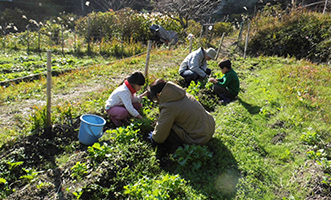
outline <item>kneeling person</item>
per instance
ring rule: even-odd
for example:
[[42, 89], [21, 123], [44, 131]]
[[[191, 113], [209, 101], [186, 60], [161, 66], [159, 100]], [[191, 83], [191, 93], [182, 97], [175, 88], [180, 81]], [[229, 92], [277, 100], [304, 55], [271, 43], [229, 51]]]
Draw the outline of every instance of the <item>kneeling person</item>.
[[183, 88], [169, 81], [167, 82], [162, 79], [158, 79], [150, 85], [150, 88], [148, 96], [152, 99], [156, 100], [159, 104], [159, 110], [160, 112], [158, 120], [154, 130], [152, 133], [152, 139], [157, 143], [166, 143], [166, 145], [181, 144], [189, 144], [204, 145], [211, 139], [215, 129], [215, 121], [211, 114], [205, 110], [203, 106], [191, 95], [187, 93]]
[[214, 83], [213, 88], [214, 92], [220, 97], [224, 100], [224, 103], [228, 103], [230, 101], [234, 100], [238, 94], [240, 89], [239, 86], [240, 86], [239, 79], [236, 72], [232, 69], [230, 60], [223, 60], [225, 61], [221, 61], [218, 65], [220, 68], [223, 75], [224, 73], [223, 77], [219, 78], [220, 79], [211, 78], [210, 77], [208, 81]]

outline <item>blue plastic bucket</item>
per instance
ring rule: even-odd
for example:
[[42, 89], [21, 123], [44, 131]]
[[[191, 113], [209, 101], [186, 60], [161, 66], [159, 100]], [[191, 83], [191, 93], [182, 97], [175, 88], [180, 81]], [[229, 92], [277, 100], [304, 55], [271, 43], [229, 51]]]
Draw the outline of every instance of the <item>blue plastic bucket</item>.
[[103, 118], [99, 116], [91, 114], [85, 114], [80, 117], [81, 122], [78, 137], [79, 141], [83, 144], [87, 145], [91, 145], [98, 141], [98, 140], [103, 134], [103, 127], [106, 123], [106, 120]]

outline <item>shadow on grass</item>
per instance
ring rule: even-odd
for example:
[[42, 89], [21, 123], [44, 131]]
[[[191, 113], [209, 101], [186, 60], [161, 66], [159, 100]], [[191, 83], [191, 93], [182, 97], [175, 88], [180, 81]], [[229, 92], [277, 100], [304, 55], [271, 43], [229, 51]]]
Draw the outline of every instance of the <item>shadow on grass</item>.
[[241, 105], [243, 105], [246, 110], [251, 114], [258, 114], [260, 111], [261, 107], [257, 106], [255, 106], [244, 101], [239, 97], [238, 96], [238, 100]]
[[191, 187], [199, 193], [204, 195], [209, 199], [233, 199], [236, 195], [236, 188], [240, 177], [240, 173], [237, 162], [229, 149], [224, 145], [222, 141], [216, 138], [212, 138], [207, 145], [208, 150], [214, 155], [207, 162], [203, 163], [200, 168], [194, 171], [192, 166], [181, 166], [177, 163], [172, 163], [172, 167], [170, 167], [167, 171], [178, 174], [190, 183]]

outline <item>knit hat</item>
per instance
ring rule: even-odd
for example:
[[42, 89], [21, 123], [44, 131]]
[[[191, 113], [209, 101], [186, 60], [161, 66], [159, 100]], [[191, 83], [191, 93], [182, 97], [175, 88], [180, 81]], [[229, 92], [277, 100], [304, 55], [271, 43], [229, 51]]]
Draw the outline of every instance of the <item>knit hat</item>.
[[216, 60], [216, 58], [215, 58], [217, 53], [216, 53], [215, 49], [211, 48], [208, 49], [204, 52], [208, 55], [207, 56], [214, 60]]

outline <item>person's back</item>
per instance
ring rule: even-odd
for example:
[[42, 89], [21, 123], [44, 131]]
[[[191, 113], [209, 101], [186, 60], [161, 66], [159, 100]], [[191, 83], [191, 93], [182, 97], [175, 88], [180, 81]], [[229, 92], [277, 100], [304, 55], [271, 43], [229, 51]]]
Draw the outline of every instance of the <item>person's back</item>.
[[197, 67], [199, 67], [207, 64], [205, 58], [204, 60], [203, 48], [200, 48], [192, 52], [188, 55], [185, 58], [182, 62], [179, 69], [179, 74], [180, 74], [186, 70], [188, 69], [192, 69], [191, 70]]
[[204, 144], [209, 141], [213, 134], [215, 130], [215, 123], [213, 118], [193, 96], [189, 94], [187, 94], [185, 90], [172, 82], [168, 82], [165, 86], [160, 94], [159, 103], [160, 112], [159, 119], [157, 125], [155, 129], [158, 134], [153, 138], [157, 142], [162, 143], [164, 139], [163, 135], [168, 135], [163, 131], [171, 131], [165, 127], [170, 127], [180, 138], [184, 143], [191, 144]]
[[189, 85], [191, 81], [203, 80], [211, 74], [211, 70], [207, 67], [207, 60], [214, 59], [216, 55], [216, 51], [212, 48], [205, 50], [202, 47], [197, 50], [192, 52], [184, 59], [179, 68], [179, 73], [185, 80], [185, 86]]
[[238, 95], [240, 88], [240, 84], [238, 76], [236, 72], [231, 68], [224, 76], [228, 77], [228, 80], [230, 80], [228, 86], [227, 84], [227, 88], [229, 91], [234, 97]]

